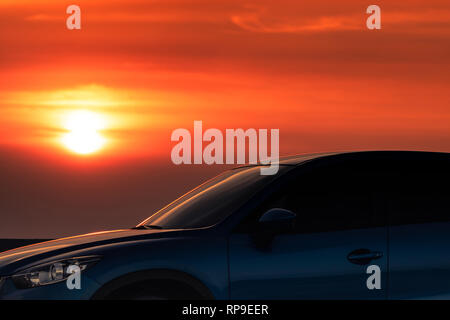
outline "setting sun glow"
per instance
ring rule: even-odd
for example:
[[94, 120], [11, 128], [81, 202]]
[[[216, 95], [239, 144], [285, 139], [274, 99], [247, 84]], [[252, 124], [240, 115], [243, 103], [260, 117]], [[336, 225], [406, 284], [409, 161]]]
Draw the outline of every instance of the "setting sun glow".
[[65, 127], [69, 132], [64, 135], [62, 139], [63, 144], [70, 150], [78, 154], [87, 155], [95, 152], [102, 148], [106, 142], [104, 137], [99, 132], [99, 130], [104, 129], [105, 125], [104, 120], [99, 114], [93, 112], [81, 110], [70, 112], [67, 116]]

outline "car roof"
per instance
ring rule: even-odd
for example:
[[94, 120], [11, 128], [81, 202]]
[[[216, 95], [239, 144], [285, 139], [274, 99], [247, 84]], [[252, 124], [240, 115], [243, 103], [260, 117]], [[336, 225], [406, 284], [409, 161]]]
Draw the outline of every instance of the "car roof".
[[334, 158], [357, 159], [367, 159], [383, 157], [394, 159], [430, 159], [428, 160], [447, 158], [445, 159], [450, 159], [450, 153], [425, 151], [413, 151], [385, 150], [387, 151], [379, 150], [375, 150], [371, 151], [353, 151], [345, 152], [323, 153], [310, 154], [289, 156], [280, 158], [279, 164], [292, 165], [299, 165], [306, 161], [322, 158]]
[[[395, 159], [430, 159], [428, 160], [437, 159], [450, 159], [450, 153], [441, 152], [421, 151], [384, 150], [370, 150], [368, 151], [355, 151], [333, 152], [303, 154], [280, 157], [278, 164], [281, 166], [297, 166], [310, 161], [318, 159], [336, 159], [340, 158], [351, 159], [365, 159], [376, 158], [383, 156]], [[261, 164], [257, 164], [255, 165], [248, 165], [237, 167], [239, 168], [257, 166], [261, 166]]]

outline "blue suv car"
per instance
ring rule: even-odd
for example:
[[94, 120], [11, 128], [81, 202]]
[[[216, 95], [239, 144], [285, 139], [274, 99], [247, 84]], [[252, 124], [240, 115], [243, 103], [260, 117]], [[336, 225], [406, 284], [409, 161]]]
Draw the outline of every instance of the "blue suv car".
[[[0, 253], [0, 298], [7, 299], [403, 299], [450, 298], [450, 207], [449, 178], [450, 156], [445, 153], [394, 151], [373, 151], [295, 156], [280, 160], [280, 171], [274, 176], [260, 176], [260, 166], [240, 167], [226, 172], [201, 185], [154, 214], [134, 228], [94, 233], [45, 242]], [[74, 265], [78, 268], [80, 287], [68, 286]]]

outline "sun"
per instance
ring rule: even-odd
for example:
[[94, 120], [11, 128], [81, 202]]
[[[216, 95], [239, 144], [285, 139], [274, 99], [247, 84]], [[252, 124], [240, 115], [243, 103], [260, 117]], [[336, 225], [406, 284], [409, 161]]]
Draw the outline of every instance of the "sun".
[[105, 138], [98, 132], [105, 128], [105, 122], [101, 115], [97, 113], [85, 110], [77, 110], [69, 113], [68, 112], [64, 126], [69, 132], [63, 136], [62, 141], [66, 148], [78, 154], [85, 155], [94, 153], [102, 148], [106, 142]]

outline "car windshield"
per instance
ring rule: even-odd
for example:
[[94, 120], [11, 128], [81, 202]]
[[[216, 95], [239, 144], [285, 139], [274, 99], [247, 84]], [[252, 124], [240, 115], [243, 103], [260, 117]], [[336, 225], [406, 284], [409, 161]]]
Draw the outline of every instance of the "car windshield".
[[204, 183], [176, 200], [160, 210], [138, 225], [139, 226], [156, 226], [168, 229], [200, 228], [214, 225], [223, 220], [230, 215], [241, 206], [254, 194], [265, 185], [285, 170], [286, 167], [280, 166], [278, 174], [269, 176], [260, 174], [260, 166], [246, 167], [227, 171]]

